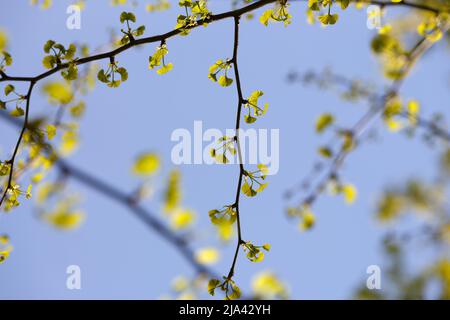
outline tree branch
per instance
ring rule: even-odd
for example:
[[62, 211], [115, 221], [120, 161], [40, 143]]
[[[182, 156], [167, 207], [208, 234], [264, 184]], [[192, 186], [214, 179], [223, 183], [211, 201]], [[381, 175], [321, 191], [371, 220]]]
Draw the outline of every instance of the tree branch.
[[242, 182], [245, 172], [243, 163], [241, 146], [239, 137], [240, 133], [240, 123], [242, 106], [244, 102], [241, 85], [239, 72], [238, 65], [238, 54], [239, 32], [239, 23], [240, 17], [234, 17], [234, 36], [233, 55], [232, 59], [234, 70], [235, 76], [238, 101], [237, 104], [236, 118], [235, 129], [235, 140], [237, 148], [237, 152], [239, 161], [239, 174], [237, 187], [235, 201], [233, 205], [236, 211], [236, 220], [238, 237], [234, 256], [233, 261], [228, 274], [228, 278], [231, 279], [234, 274], [234, 270], [236, 263], [240, 247], [243, 242], [241, 231], [240, 214], [239, 206], [241, 189]]
[[150, 229], [154, 231], [160, 236], [177, 249], [186, 260], [198, 273], [213, 277], [215, 273], [204, 265], [200, 264], [195, 258], [195, 256], [192, 250], [188, 245], [185, 239], [175, 234], [164, 224], [150, 212], [135, 201], [133, 197], [110, 185], [96, 177], [80, 169], [69, 164], [61, 159], [56, 162], [57, 167], [65, 174], [67, 174], [71, 177], [96, 191], [124, 206], [128, 209], [142, 222]]
[[[325, 71], [322, 75], [314, 72], [308, 72], [304, 74], [302, 79], [300, 74], [295, 73], [290, 73], [288, 76], [290, 82], [314, 83], [320, 88], [324, 87], [326, 89], [332, 86], [341, 87], [348, 91], [350, 94], [353, 90], [357, 91], [353, 97], [355, 100], [378, 101], [383, 97], [376, 93], [374, 89], [370, 89], [366, 83], [359, 84], [355, 87], [355, 81], [345, 76]], [[414, 125], [423, 130], [428, 134], [444, 141], [450, 143], [450, 132], [446, 131], [445, 128], [436, 125], [430, 120], [417, 115], [412, 118], [417, 122]], [[397, 115], [404, 118], [409, 118], [413, 116], [407, 112], [403, 112]], [[339, 92], [344, 94], [347, 92]]]
[[[131, 41], [120, 47], [106, 53], [98, 54], [75, 60], [72, 63], [80, 65], [99, 60], [106, 59], [112, 59], [117, 55], [133, 47], [144, 44], [156, 42], [164, 42], [168, 39], [181, 33], [185, 29], [179, 28], [163, 34], [143, 38]], [[260, 0], [242, 8], [211, 16], [205, 19], [200, 20], [194, 25], [186, 28], [193, 29], [203, 24], [230, 18], [239, 19], [243, 14], [247, 13], [271, 3], [278, 1], [276, 0]], [[29, 108], [29, 101], [31, 97], [31, 92], [32, 88], [37, 82], [50, 76], [59, 71], [68, 67], [70, 63], [63, 63], [50, 70], [33, 77], [8, 76], [3, 70], [1, 74], [0, 82], [9, 81], [21, 81], [30, 82], [30, 91], [27, 95], [27, 106], [26, 117], [27, 119]], [[432, 12], [439, 13], [439, 10], [429, 6], [406, 1], [398, 3], [386, 2], [375, 0], [371, 0], [368, 2], [380, 5], [401, 5], [413, 8]], [[14, 172], [14, 166], [11, 164], [10, 169], [9, 181], [7, 186], [0, 201], [0, 208], [3, 203], [6, 196], [11, 187], [11, 183]], [[22, 131], [10, 162], [14, 164], [15, 157], [21, 141], [24, 130]], [[239, 99], [242, 100], [242, 94], [238, 88]]]
[[[76, 180], [113, 201], [117, 202], [128, 209], [142, 222], [151, 230], [155, 232], [173, 246], [199, 274], [204, 274], [211, 277], [216, 277], [215, 272], [197, 261], [192, 250], [188, 245], [185, 239], [175, 234], [153, 214], [135, 201], [133, 196], [127, 194], [104, 181], [70, 164], [61, 158], [57, 158], [55, 164], [58, 169], [64, 174]], [[0, 112], [0, 117], [17, 127], [21, 125], [17, 119], [11, 117], [4, 112]], [[31, 130], [33, 129], [27, 126], [27, 129]]]
[[[194, 29], [206, 23], [210, 23], [230, 18], [240, 17], [244, 14], [253, 11], [266, 5], [277, 1], [279, 0], [260, 0], [244, 7], [215, 15], [213, 13], [209, 18], [197, 21], [196, 25], [191, 26], [184, 28], [175, 29], [165, 33], [148, 37], [137, 39], [108, 52], [94, 55], [79, 59], [73, 62], [75, 65], [80, 65], [99, 60], [108, 59], [121, 53], [133, 47], [145, 44], [164, 41], [179, 34], [185, 29]], [[7, 81], [13, 81], [36, 82], [48, 77], [68, 67], [69, 63], [63, 63], [52, 69], [33, 77], [13, 76], [8, 76], [3, 70], [1, 74], [0, 82]], [[437, 14], [440, 13], [440, 10], [424, 4], [419, 4], [405, 0], [397, 3], [377, 0], [368, 0], [367, 4], [376, 4], [382, 6], [402, 6], [425, 11]], [[350, 2], [356, 2], [355, 0]]]

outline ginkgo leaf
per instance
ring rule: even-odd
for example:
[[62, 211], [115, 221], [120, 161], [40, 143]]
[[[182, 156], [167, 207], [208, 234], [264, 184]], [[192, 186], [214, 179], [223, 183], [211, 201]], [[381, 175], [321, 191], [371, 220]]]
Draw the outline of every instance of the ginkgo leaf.
[[0, 176], [5, 176], [9, 174], [10, 170], [10, 164], [6, 163], [2, 163], [0, 160]]
[[320, 9], [319, 4], [319, 0], [308, 0], [308, 5], [309, 9], [311, 9], [313, 11], [319, 11]]
[[269, 167], [268, 169], [267, 165], [263, 164], [258, 164], [257, 166], [261, 173], [261, 174], [265, 176], [266, 175], [269, 173]]
[[258, 188], [255, 190], [257, 193], [261, 192], [267, 187], [268, 183], [264, 183], [260, 184]]
[[319, 21], [324, 25], [334, 25], [337, 21], [339, 16], [337, 15], [339, 14], [324, 14], [326, 15], [322, 15], [318, 16]]
[[340, 6], [342, 10], [344, 10], [349, 6], [350, 0], [339, 0]]
[[121, 77], [121, 81], [123, 82], [127, 81], [128, 77], [128, 73], [126, 69], [122, 67], [118, 67], [120, 68], [117, 68], [117, 73], [119, 73]]
[[48, 198], [58, 190], [58, 188], [57, 184], [52, 183], [48, 182], [45, 182], [39, 186], [37, 193], [36, 199], [39, 204], [41, 204], [45, 202]]
[[72, 131], [67, 131], [65, 132], [64, 132], [61, 138], [62, 144], [61, 142], [60, 152], [64, 155], [69, 155], [74, 152], [77, 147], [78, 147], [79, 141], [78, 137], [76, 133]]
[[414, 116], [418, 114], [420, 110], [420, 105], [418, 101], [414, 100], [410, 100], [407, 105], [407, 109], [409, 114], [414, 115]]
[[2, 30], [0, 28], [0, 51], [4, 50], [7, 45], [8, 41], [8, 39], [6, 33]]
[[109, 80], [109, 74], [108, 76], [102, 68], [101, 71], [100, 69], [97, 75], [97, 79], [102, 82], [105, 83], [107, 83]]
[[136, 22], [136, 18], [134, 14], [130, 12], [122, 12], [120, 16], [120, 22], [123, 23], [128, 20], [129, 21]]
[[43, 172], [39, 172], [35, 174], [31, 177], [31, 181], [34, 183], [38, 183], [41, 182], [44, 177], [45, 177], [45, 173]]
[[239, 299], [241, 296], [241, 291], [239, 287], [234, 284], [234, 281], [231, 285], [231, 288], [232, 292], [226, 296], [226, 299], [232, 300]]
[[256, 118], [249, 115], [245, 115], [244, 118], [245, 122], [250, 124], [253, 123], [257, 120]]
[[282, 283], [274, 273], [269, 271], [264, 271], [256, 275], [256, 276], [252, 281], [252, 290], [256, 296], [265, 298], [266, 299], [273, 299], [277, 297], [280, 298], [287, 298], [287, 290], [286, 286]]
[[264, 252], [261, 251], [261, 249], [268, 251], [270, 250], [270, 246], [269, 244], [265, 244], [262, 246], [258, 246], [254, 245], [250, 242], [246, 242], [242, 244], [247, 257], [251, 262], [259, 262], [263, 260], [265, 256]]
[[249, 103], [250, 104], [256, 106], [258, 105], [258, 99], [262, 96], [264, 95], [263, 91], [259, 90], [255, 90], [257, 91], [253, 91], [249, 98], [247, 99]]
[[208, 283], [207, 289], [209, 294], [213, 296], [214, 296], [215, 292], [215, 289], [220, 285], [220, 281], [217, 279], [211, 279]]
[[70, 107], [70, 110], [69, 110], [72, 117], [77, 118], [81, 117], [84, 113], [86, 108], [85, 102], [81, 101], [76, 104]]
[[209, 211], [208, 214], [212, 223], [219, 226], [222, 225], [231, 225], [236, 221], [237, 215], [237, 214], [234, 207], [232, 206], [226, 206], [221, 210], [214, 209]]
[[393, 132], [397, 132], [402, 129], [403, 126], [401, 122], [392, 118], [387, 118], [385, 121], [385, 123], [389, 131]]
[[182, 195], [180, 185], [180, 179], [181, 173], [177, 170], [172, 170], [169, 175], [168, 183], [164, 195], [164, 211], [169, 213], [175, 211], [179, 207], [181, 200]]
[[260, 17], [259, 20], [263, 25], [268, 26], [269, 20], [270, 20], [273, 13], [273, 10], [271, 9], [269, 9], [265, 11], [264, 12]]
[[74, 80], [78, 78], [78, 68], [76, 64], [72, 63], [70, 63], [68, 68], [67, 69], [62, 71], [61, 74], [65, 80]]
[[274, 7], [265, 11], [264, 12], [259, 19], [261, 23], [267, 26], [270, 21], [283, 22], [284, 22], [285, 27], [291, 23], [291, 19], [292, 17], [289, 13], [289, 12], [288, 8], [290, 4], [286, 1], [276, 1]]
[[143, 25], [140, 26], [135, 30], [133, 34], [136, 36], [140, 36], [144, 34], [146, 27]]
[[173, 228], [177, 230], [184, 229], [190, 226], [191, 226], [194, 221], [195, 217], [195, 213], [192, 211], [187, 209], [179, 208], [172, 213], [171, 217], [171, 221]]
[[56, 44], [56, 42], [52, 40], [48, 40], [44, 45], [43, 49], [45, 53], [50, 53], [51, 48]]
[[263, 261], [265, 256], [264, 252], [262, 252], [260, 251], [255, 257], [253, 260], [250, 261], [255, 262], [259, 262]]
[[44, 57], [42, 61], [43, 66], [48, 69], [51, 69], [55, 67], [57, 63], [56, 57], [52, 55], [48, 55]]
[[418, 120], [417, 118], [420, 111], [420, 105], [418, 101], [414, 100], [410, 100], [407, 104], [407, 110], [409, 121], [412, 125], [416, 124]]
[[13, 248], [9, 241], [9, 236], [5, 234], [0, 234], [0, 264], [4, 262], [9, 257], [10, 253], [13, 249]]
[[228, 223], [222, 223], [224, 224], [220, 224], [217, 226], [218, 234], [219, 238], [223, 241], [227, 241], [231, 240], [231, 239], [234, 234], [234, 229], [232, 224]]
[[333, 153], [331, 149], [327, 147], [319, 147], [318, 149], [318, 153], [322, 156], [326, 158], [331, 158], [333, 155]]
[[0, 264], [2, 263], [9, 257], [10, 253], [11, 252], [4, 250], [6, 251], [0, 251]]
[[435, 42], [439, 41], [442, 37], [442, 31], [433, 24], [423, 23], [419, 25], [417, 29], [419, 34], [427, 38], [430, 42]]
[[226, 164], [230, 162], [229, 160], [224, 153], [220, 154], [216, 154], [215, 156], [215, 159], [218, 164]]
[[68, 60], [72, 60], [74, 57], [77, 49], [74, 43], [70, 44], [66, 51], [64, 55], [64, 59]]
[[10, 66], [13, 62], [12, 56], [9, 53], [5, 51], [1, 51], [1, 48], [0, 51], [3, 55], [4, 62], [6, 66]]
[[303, 230], [308, 230], [312, 228], [314, 226], [315, 222], [315, 216], [311, 211], [307, 210], [302, 215], [302, 220], [300, 224], [300, 229]]
[[31, 184], [27, 187], [26, 194], [25, 192], [26, 199], [30, 199], [32, 196], [31, 189], [32, 191], [32, 186]]
[[342, 135], [343, 139], [342, 148], [343, 151], [348, 152], [352, 150], [355, 146], [355, 140], [352, 133], [348, 131], [345, 131]]
[[183, 276], [178, 276], [172, 281], [172, 285], [171, 286], [174, 291], [179, 292], [186, 290], [189, 286], [189, 279]]

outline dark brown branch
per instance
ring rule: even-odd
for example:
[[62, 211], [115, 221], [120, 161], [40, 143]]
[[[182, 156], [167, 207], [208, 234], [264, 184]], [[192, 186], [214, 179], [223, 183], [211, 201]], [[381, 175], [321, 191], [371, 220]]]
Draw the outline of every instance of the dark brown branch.
[[383, 7], [394, 6], [402, 6], [411, 8], [419, 10], [426, 11], [433, 13], [438, 14], [442, 11], [438, 9], [428, 5], [414, 2], [405, 0], [401, 2], [382, 1], [378, 0], [370, 0], [366, 2], [369, 4], [373, 4], [378, 5]]
[[[448, 143], [450, 143], [450, 132], [446, 131], [442, 127], [435, 124], [431, 121], [430, 121], [416, 115], [413, 119], [417, 122], [414, 124], [418, 127], [423, 129], [426, 133], [432, 135], [430, 136], [436, 137]], [[406, 113], [403, 113], [399, 115], [406, 118], [410, 118], [410, 115]]]
[[[75, 65], [80, 65], [104, 59], [109, 59], [133, 47], [145, 44], [166, 41], [166, 40], [179, 34], [185, 29], [193, 29], [206, 23], [210, 23], [229, 18], [239, 17], [244, 14], [276, 1], [277, 0], [261, 0], [251, 4], [242, 8], [215, 15], [211, 15], [209, 18], [197, 21], [197, 25], [172, 30], [168, 32], [158, 35], [137, 39], [134, 41], [124, 45], [106, 53], [98, 54], [83, 58], [74, 61]], [[22, 77], [10, 76], [3, 74], [0, 82], [5, 81], [38, 81], [48, 77], [59, 71], [60, 71], [68, 67], [69, 63], [63, 63], [52, 69], [33, 77]]]

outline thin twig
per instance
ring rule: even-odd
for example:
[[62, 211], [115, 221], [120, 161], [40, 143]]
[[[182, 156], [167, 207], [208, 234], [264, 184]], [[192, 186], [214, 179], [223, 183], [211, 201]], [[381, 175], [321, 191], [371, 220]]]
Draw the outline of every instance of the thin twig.
[[[145, 44], [164, 41], [179, 34], [186, 29], [193, 29], [202, 25], [225, 19], [240, 17], [245, 14], [279, 0], [260, 0], [244, 7], [215, 15], [213, 14], [208, 18], [199, 20], [196, 24], [188, 27], [175, 29], [165, 33], [148, 37], [137, 39], [122, 46], [108, 52], [94, 55], [78, 59], [72, 62], [77, 65], [80, 65], [99, 60], [106, 59], [116, 56], [125, 51], [133, 47]], [[68, 67], [70, 63], [63, 63], [50, 70], [49, 70], [34, 77], [12, 76], [7, 75], [3, 70], [0, 74], [1, 75], [0, 82], [7, 81], [13, 81], [36, 82], [50, 76], [55, 73]], [[375, 4], [383, 6], [402, 6], [430, 12], [438, 15], [441, 11], [431, 6], [424, 4], [419, 4], [407, 1], [397, 2], [387, 2], [375, 0], [368, 0], [367, 4]]]
[[[175, 236], [162, 224], [150, 215], [145, 209], [131, 201], [127, 195], [95, 178], [69, 165], [61, 160], [55, 162], [61, 170], [79, 180], [130, 208], [144, 223], [155, 230], [162, 236], [177, 247], [188, 260], [199, 272], [211, 274], [206, 268], [195, 261], [192, 253], [179, 238]], [[235, 23], [235, 34], [233, 56], [233, 60], [238, 96], [238, 103], [236, 125], [236, 134], [235, 138], [240, 164], [239, 178], [234, 206], [237, 216], [238, 241], [232, 265], [228, 277], [232, 278], [240, 246], [243, 242], [241, 232], [239, 210], [239, 203], [241, 186], [245, 171], [243, 166], [239, 138], [241, 111], [244, 101], [242, 93], [237, 62], [237, 56], [239, 25], [239, 20], [242, 15], [278, 0], [261, 0], [238, 9], [215, 15], [200, 20], [194, 25], [186, 28], [193, 29], [204, 24], [229, 18], [233, 18]], [[9, 161], [10, 169], [8, 183], [0, 202], [0, 207], [11, 187], [14, 171], [14, 162], [24, 133], [28, 126], [28, 120], [30, 100], [33, 87], [37, 82], [50, 76], [68, 67], [70, 63], [63, 63], [50, 70], [33, 77], [9, 76], [1, 69], [0, 74], [0, 82], [11, 81], [18, 81], [29, 82], [30, 86], [27, 95], [26, 111], [23, 126], [12, 156]], [[179, 28], [163, 34], [137, 39], [133, 39], [129, 43], [108, 52], [77, 59], [71, 63], [79, 65], [104, 59], [110, 59], [133, 47], [149, 43], [164, 41], [181, 33], [185, 28]], [[423, 4], [418, 4], [407, 1], [403, 1], [399, 3], [394, 3], [372, 0], [367, 2], [385, 6], [404, 6], [437, 13], [441, 11]]]

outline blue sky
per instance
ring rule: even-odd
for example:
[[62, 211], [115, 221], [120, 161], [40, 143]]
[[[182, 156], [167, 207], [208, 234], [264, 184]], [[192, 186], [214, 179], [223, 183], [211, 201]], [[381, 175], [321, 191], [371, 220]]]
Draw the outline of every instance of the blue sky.
[[[366, 11], [346, 10], [336, 25], [327, 29], [306, 24], [303, 4], [292, 4], [293, 23], [286, 28], [281, 25], [262, 26], [257, 20], [241, 23], [239, 60], [242, 85], [247, 94], [260, 88], [269, 104], [268, 113], [253, 125], [257, 128], [280, 129], [280, 171], [269, 179], [269, 187], [254, 199], [243, 198], [241, 202], [243, 237], [257, 243], [270, 242], [272, 249], [261, 264], [250, 264], [241, 253], [236, 270], [236, 280], [244, 290], [249, 289], [251, 278], [260, 270], [272, 270], [290, 285], [292, 299], [334, 299], [350, 297], [353, 289], [366, 278], [366, 267], [372, 264], [383, 265], [379, 241], [386, 228], [375, 220], [373, 214], [377, 197], [384, 186], [401, 182], [412, 175], [429, 179], [433, 177], [436, 153], [419, 141], [382, 131], [378, 142], [365, 145], [350, 156], [343, 169], [343, 178], [358, 186], [358, 200], [350, 207], [338, 198], [324, 196], [316, 203], [317, 226], [309, 233], [300, 233], [296, 222], [288, 219], [284, 210], [288, 204], [283, 197], [284, 191], [307, 175], [316, 157], [316, 148], [323, 141], [314, 134], [314, 119], [323, 112], [334, 112], [340, 124], [350, 126], [363, 114], [367, 106], [349, 104], [339, 100], [333, 93], [286, 82], [289, 71], [321, 70], [330, 65], [336, 73], [370, 80], [382, 86], [386, 83], [381, 76], [378, 62], [370, 52], [369, 43], [374, 31], [366, 29]], [[174, 143], [170, 141], [171, 132], [179, 128], [193, 129], [194, 121], [202, 119], [204, 128], [234, 128], [236, 100], [234, 87], [222, 88], [207, 79], [208, 69], [215, 60], [232, 56], [233, 21], [226, 20], [192, 31], [189, 36], [170, 39], [168, 58], [175, 68], [162, 77], [147, 69], [148, 57], [156, 49], [154, 44], [126, 51], [116, 59], [128, 69], [130, 79], [114, 91], [100, 83], [86, 98], [87, 112], [81, 123], [82, 146], [70, 159], [71, 163], [97, 175], [126, 191], [132, 191], [139, 181], [129, 173], [133, 158], [142, 151], [157, 151], [163, 159], [162, 181], [172, 167], [170, 153]], [[179, 275], [192, 275], [193, 271], [173, 248], [137, 221], [126, 209], [73, 181], [71, 189], [83, 193], [83, 208], [88, 214], [86, 222], [75, 232], [61, 232], [35, 218], [31, 200], [10, 214], [2, 216], [1, 231], [11, 235], [14, 250], [7, 262], [0, 267], [0, 298], [60, 298], [64, 299], [119, 298], [150, 299], [169, 292], [172, 279]], [[141, 2], [137, 8], [109, 6], [109, 1], [88, 1], [86, 10], [82, 12], [82, 30], [70, 30], [65, 27], [67, 1], [57, 1], [47, 12], [31, 6], [28, 1], [8, 2], [1, 0], [0, 27], [8, 32], [14, 64], [8, 73], [19, 75], [34, 75], [42, 72], [42, 45], [50, 38], [66, 44], [73, 41], [86, 42], [95, 47], [108, 42], [110, 28], [120, 29], [119, 16], [123, 9], [135, 11], [139, 22], [146, 25], [146, 35], [157, 34], [173, 28], [179, 10], [176, 6], [168, 12], [153, 14], [146, 13]], [[234, 166], [183, 165], [179, 167], [183, 176], [184, 203], [197, 211], [197, 225], [201, 236], [196, 246], [219, 246], [207, 215], [208, 210], [230, 203], [234, 197], [238, 168]], [[405, 98], [415, 98], [422, 102], [424, 116], [446, 109], [450, 100], [448, 53], [441, 44], [418, 64], [400, 91]], [[65, 286], [67, 265], [78, 264], [82, 271], [82, 290], [67, 290]], [[10, 126], [0, 124], [1, 157], [8, 153], [17, 134]], [[220, 275], [228, 271], [235, 244], [223, 248], [221, 261], [214, 267]], [[50, 107], [37, 89], [33, 97], [32, 116]], [[210, 7], [214, 13], [229, 10], [226, 3], [212, 0]], [[158, 196], [145, 205], [160, 217], [160, 202]], [[418, 266], [421, 262], [419, 253], [413, 263]]]

